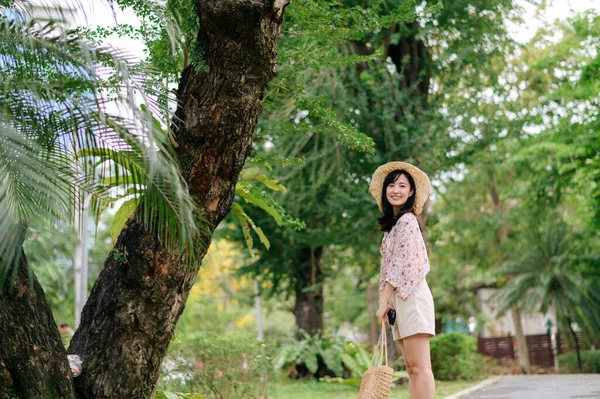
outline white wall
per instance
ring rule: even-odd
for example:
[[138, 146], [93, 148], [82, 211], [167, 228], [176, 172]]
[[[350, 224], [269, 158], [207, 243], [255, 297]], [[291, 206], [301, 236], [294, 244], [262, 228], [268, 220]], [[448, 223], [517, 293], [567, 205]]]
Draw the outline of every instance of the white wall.
[[[515, 328], [510, 310], [500, 317], [496, 317], [496, 312], [499, 306], [497, 302], [493, 302], [489, 299], [497, 290], [493, 288], [483, 288], [478, 290], [477, 295], [480, 309], [485, 316], [487, 320], [481, 334], [482, 338], [498, 337], [510, 335], [515, 335]], [[533, 335], [544, 334], [548, 331], [546, 324], [549, 319], [552, 323], [551, 333], [556, 333], [556, 320], [554, 308], [552, 306], [547, 314], [536, 313], [532, 314], [521, 314], [523, 330], [525, 335]]]

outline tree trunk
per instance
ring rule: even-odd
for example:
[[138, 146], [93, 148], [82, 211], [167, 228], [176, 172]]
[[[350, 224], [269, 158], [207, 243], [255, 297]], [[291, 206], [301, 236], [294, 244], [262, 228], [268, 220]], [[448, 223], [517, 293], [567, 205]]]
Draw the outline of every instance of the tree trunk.
[[529, 354], [526, 337], [523, 330], [520, 313], [515, 304], [511, 308], [511, 313], [513, 321], [515, 328], [515, 335], [517, 340], [517, 344], [519, 365], [522, 372], [526, 374], [530, 374], [530, 367]]
[[300, 264], [299, 273], [295, 285], [295, 295], [296, 297], [294, 315], [295, 314], [297, 328], [302, 329], [310, 335], [314, 335], [323, 328], [323, 289], [322, 285], [324, 277], [321, 265], [322, 248], [316, 248], [306, 247], [301, 250], [299, 260]]
[[579, 340], [577, 336], [577, 335], [572, 327], [572, 320], [569, 318], [567, 318], [567, 321], [569, 329], [574, 339], [578, 363], [579, 372], [582, 372], [582, 363], [581, 359], [580, 350]]
[[369, 334], [368, 338], [369, 346], [370, 347], [377, 345], [378, 339], [378, 322], [376, 317], [376, 313], [378, 304], [378, 299], [379, 297], [377, 287], [372, 284], [367, 280], [367, 305], [369, 320]]
[[15, 397], [22, 399], [57, 398], [74, 398], [71, 372], [66, 356], [66, 352], [50, 309], [44, 297], [44, 293], [33, 273], [30, 280], [28, 264], [25, 256], [22, 252], [14, 281], [10, 276], [0, 287], [0, 399], [11, 399]]
[[[196, 1], [199, 24], [198, 42], [204, 53], [205, 69], [191, 65], [184, 70], [179, 84], [177, 120], [173, 128], [178, 142], [178, 154], [182, 172], [191, 192], [209, 225], [209, 231], [203, 233], [202, 248], [208, 248], [212, 232], [230, 210], [234, 199], [235, 186], [246, 158], [250, 151], [257, 119], [260, 114], [264, 89], [276, 73], [276, 58], [280, 26], [286, 1], [212, 1]], [[83, 361], [82, 375], [74, 380], [79, 398], [121, 398], [134, 399], [147, 397], [155, 384], [161, 363], [197, 272], [197, 266], [189, 266], [177, 256], [177, 251], [166, 248], [135, 219], [131, 219], [125, 226], [94, 287], [83, 312], [81, 325], [72, 339], [69, 352], [80, 355]]]
[[419, 22], [415, 21], [407, 25], [395, 25], [392, 29], [391, 34], [400, 33], [400, 38], [397, 43], [389, 43], [386, 49], [386, 53], [395, 65], [398, 73], [402, 75], [402, 79], [400, 83], [400, 89], [406, 95], [410, 95], [416, 102], [411, 102], [409, 107], [402, 106], [402, 113], [409, 112], [415, 115], [427, 108], [428, 104], [428, 97], [431, 76], [432, 76], [430, 56], [423, 40], [418, 37], [420, 29]]
[[[518, 358], [520, 367], [522, 372], [529, 374], [530, 370], [529, 352], [526, 338], [523, 331], [521, 317], [520, 313], [516, 305], [511, 306], [511, 313], [515, 329], [515, 334], [517, 342]], [[494, 205], [497, 212], [502, 212], [503, 208], [500, 196], [497, 189], [494, 176], [494, 168], [488, 168], [489, 178], [489, 183], [490, 197]], [[503, 224], [497, 229], [498, 239], [498, 244], [502, 245], [508, 235], [509, 231], [508, 225]], [[507, 277], [512, 278], [512, 276]]]

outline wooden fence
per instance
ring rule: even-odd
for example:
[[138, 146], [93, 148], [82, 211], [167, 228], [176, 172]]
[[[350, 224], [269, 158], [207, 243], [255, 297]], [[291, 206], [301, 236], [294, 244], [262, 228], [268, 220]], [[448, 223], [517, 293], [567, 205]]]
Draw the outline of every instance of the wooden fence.
[[552, 346], [551, 336], [546, 334], [541, 335], [532, 335], [526, 336], [527, 344], [529, 352], [530, 364], [534, 366], [549, 367], [555, 367], [554, 354]]
[[[534, 366], [547, 367], [554, 367], [555, 363], [551, 339], [549, 335], [544, 334], [542, 335], [534, 335], [526, 336], [527, 344], [529, 351], [530, 364]], [[516, 339], [511, 336], [506, 337], [482, 338], [478, 338], [478, 352], [486, 356], [490, 356], [497, 359], [517, 359], [516, 344]]]
[[481, 338], [478, 339], [478, 353], [498, 359], [510, 358], [511, 359], [516, 359], [516, 355], [514, 341], [514, 337], [507, 337]]
[[[561, 330], [561, 333], [557, 335], [557, 349], [559, 354], [565, 353], [576, 349], [574, 342], [574, 339], [571, 333], [563, 332]], [[579, 342], [580, 350], [587, 350], [591, 349], [591, 344], [585, 340], [583, 333], [577, 332], [576, 334]], [[600, 348], [600, 341], [595, 344], [595, 348]]]
[[[551, 336], [546, 333], [541, 335], [530, 335], [526, 336], [527, 343], [529, 352], [530, 364], [534, 366], [547, 367], [555, 367], [554, 350], [552, 344]], [[518, 356], [515, 337], [511, 336], [505, 337], [483, 338], [478, 338], [478, 353], [498, 359], [517, 359]], [[556, 351], [559, 355], [576, 349], [571, 335], [566, 336], [561, 330], [561, 333], [556, 335]], [[586, 342], [583, 335], [578, 332], [577, 335], [581, 350], [590, 349], [590, 344]], [[595, 346], [600, 348], [600, 342]]]

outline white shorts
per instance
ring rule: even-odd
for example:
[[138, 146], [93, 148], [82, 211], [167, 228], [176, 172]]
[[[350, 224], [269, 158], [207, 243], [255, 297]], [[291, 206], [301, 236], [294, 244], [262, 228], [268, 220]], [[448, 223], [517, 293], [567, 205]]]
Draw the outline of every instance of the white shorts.
[[417, 286], [412, 294], [405, 300], [402, 299], [394, 293], [391, 297], [389, 301], [396, 311], [396, 323], [391, 327], [394, 340], [400, 340], [412, 335], [423, 333], [435, 336], [435, 321], [433, 297], [425, 278]]

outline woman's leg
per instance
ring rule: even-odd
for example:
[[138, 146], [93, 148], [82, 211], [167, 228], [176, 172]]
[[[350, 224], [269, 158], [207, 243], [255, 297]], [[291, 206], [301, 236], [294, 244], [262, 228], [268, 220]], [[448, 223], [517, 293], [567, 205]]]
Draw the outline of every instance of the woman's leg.
[[435, 390], [435, 384], [433, 374], [431, 368], [429, 340], [431, 335], [425, 334], [417, 334], [404, 338], [401, 342], [401, 348], [405, 362], [409, 375], [409, 391], [411, 399], [433, 399]]
[[414, 398], [416, 394], [415, 389], [416, 385], [414, 381], [414, 376], [412, 375], [412, 371], [411, 366], [408, 359], [405, 351], [404, 344], [402, 339], [398, 340], [400, 346], [403, 359], [409, 378], [408, 385], [409, 383], [409, 396], [410, 398]]

